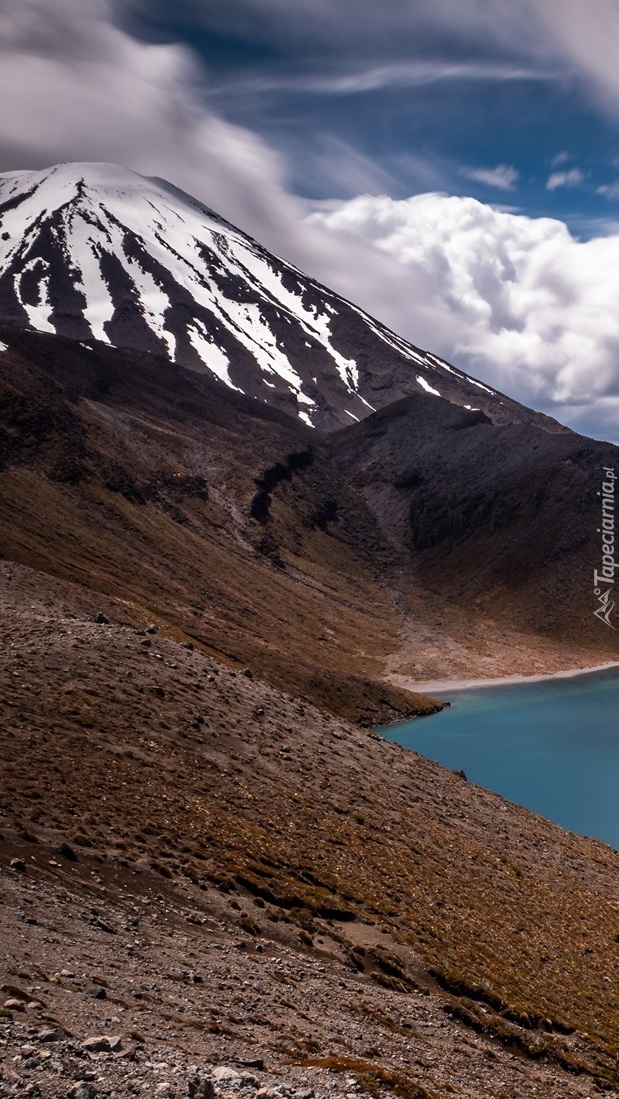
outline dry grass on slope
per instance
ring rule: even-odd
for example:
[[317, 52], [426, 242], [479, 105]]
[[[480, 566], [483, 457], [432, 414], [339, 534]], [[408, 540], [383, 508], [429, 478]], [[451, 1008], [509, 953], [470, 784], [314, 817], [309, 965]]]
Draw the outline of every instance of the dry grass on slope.
[[[293, 921], [310, 950], [321, 927], [337, 940], [350, 968], [405, 996], [417, 987], [440, 993], [447, 1017], [538, 1064], [549, 1062], [568, 1072], [591, 1074], [601, 1087], [618, 1087], [619, 1027], [617, 893], [618, 854], [602, 844], [574, 836], [365, 731], [340, 725], [299, 698], [286, 696], [161, 637], [140, 637], [121, 625], [99, 626], [48, 607], [32, 586], [21, 601], [5, 574], [2, 697], [6, 743], [5, 818], [17, 835], [88, 844], [105, 858], [151, 869], [169, 879], [213, 886], [258, 900], [255, 918], [243, 930], [263, 934], [280, 921]], [[369, 928], [380, 932], [382, 945], [368, 944]]]
[[[311, 432], [295, 421], [243, 399], [210, 379], [198, 379], [150, 356], [105, 349], [95, 353], [73, 343], [20, 332], [14, 353], [1, 355], [0, 506], [5, 521], [0, 536], [0, 555], [125, 603], [127, 622], [146, 614], [236, 664], [249, 662], [274, 683], [293, 686], [347, 719], [380, 724], [414, 712], [431, 712], [437, 704], [381, 681], [386, 657], [398, 646], [402, 621], [377, 573], [385, 549], [366, 510], [310, 448]], [[295, 483], [285, 499], [271, 504], [287, 536], [275, 542], [268, 523], [252, 518], [252, 506], [263, 478], [300, 452], [312, 465], [310, 483]], [[328, 525], [324, 505], [336, 493], [340, 502], [340, 519]]]

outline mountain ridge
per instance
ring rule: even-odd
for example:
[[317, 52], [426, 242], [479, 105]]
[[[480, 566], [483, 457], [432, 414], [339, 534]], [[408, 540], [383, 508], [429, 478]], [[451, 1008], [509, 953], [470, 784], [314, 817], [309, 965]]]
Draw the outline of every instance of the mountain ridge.
[[508, 398], [430, 353], [422, 351], [285, 260], [276, 257], [202, 203], [157, 177], [147, 178], [106, 164], [65, 164], [44, 171], [0, 174], [0, 320], [87, 341], [92, 339], [159, 354], [196, 371], [208, 370], [229, 386], [299, 417], [309, 425], [330, 429], [366, 418], [376, 409], [417, 389], [437, 394], [474, 412], [479, 408], [497, 422], [537, 422], [547, 430], [561, 432], [569, 430]]

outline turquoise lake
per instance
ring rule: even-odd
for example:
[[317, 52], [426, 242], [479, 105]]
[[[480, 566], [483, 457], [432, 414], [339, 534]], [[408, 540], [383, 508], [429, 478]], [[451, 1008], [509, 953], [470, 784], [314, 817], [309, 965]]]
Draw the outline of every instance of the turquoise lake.
[[464, 770], [468, 779], [540, 814], [574, 832], [597, 838], [619, 850], [619, 668], [575, 677], [439, 693], [439, 697], [450, 702], [452, 706], [438, 714], [381, 730], [380, 734], [449, 768]]

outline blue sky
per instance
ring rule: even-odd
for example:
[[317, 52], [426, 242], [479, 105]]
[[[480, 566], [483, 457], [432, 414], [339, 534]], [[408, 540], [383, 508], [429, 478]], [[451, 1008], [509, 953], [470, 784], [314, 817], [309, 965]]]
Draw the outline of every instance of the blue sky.
[[[124, 10], [124, 27], [147, 42], [182, 42], [195, 56], [202, 73], [204, 100], [222, 116], [259, 134], [288, 161], [290, 188], [307, 199], [351, 198], [362, 189], [399, 198], [434, 189], [502, 204], [535, 216], [561, 217], [582, 236], [603, 232], [619, 213], [619, 111], [588, 69], [543, 19], [531, 26], [531, 4], [505, 4], [392, 2], [378, 8], [362, 3], [301, 5], [247, 0], [231, 3], [184, 1], [174, 4], [137, 1]], [[603, 5], [582, 5], [583, 24], [597, 17], [604, 31], [603, 9], [612, 14], [613, 0]], [[619, 12], [616, 7], [615, 31], [619, 31]], [[554, 5], [560, 22], [562, 5]]]
[[0, 96], [11, 107], [0, 116], [0, 171], [42, 167], [64, 160], [110, 160], [147, 175], [163, 176], [200, 198], [265, 244], [373, 313], [406, 337], [520, 399], [589, 434], [619, 440], [619, 66], [619, 4], [612, 0], [386, 0], [174, 0], [20, 0], [0, 0]]

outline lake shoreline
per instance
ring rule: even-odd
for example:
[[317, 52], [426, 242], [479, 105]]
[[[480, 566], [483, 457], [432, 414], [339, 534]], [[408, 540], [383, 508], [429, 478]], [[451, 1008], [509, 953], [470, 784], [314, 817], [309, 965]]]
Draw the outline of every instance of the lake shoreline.
[[486, 681], [478, 690], [466, 679], [459, 691], [433, 691], [451, 704], [429, 721], [414, 721], [380, 730], [383, 736], [457, 774], [464, 772], [468, 780], [536, 813], [581, 836], [594, 837], [619, 852], [619, 811], [616, 794], [619, 783], [619, 740], [616, 735], [616, 716], [619, 706], [619, 666], [613, 661], [571, 673], [505, 677], [496, 690], [485, 689], [498, 681]]
[[608, 662], [603, 664], [584, 668], [570, 669], [552, 673], [539, 674], [531, 676], [519, 675], [482, 679], [459, 679], [423, 681], [417, 681], [402, 677], [398, 677], [399, 685], [413, 691], [436, 696], [437, 692], [445, 692], [449, 693], [464, 690], [541, 682], [575, 677], [612, 669], [619, 669], [619, 662]]

